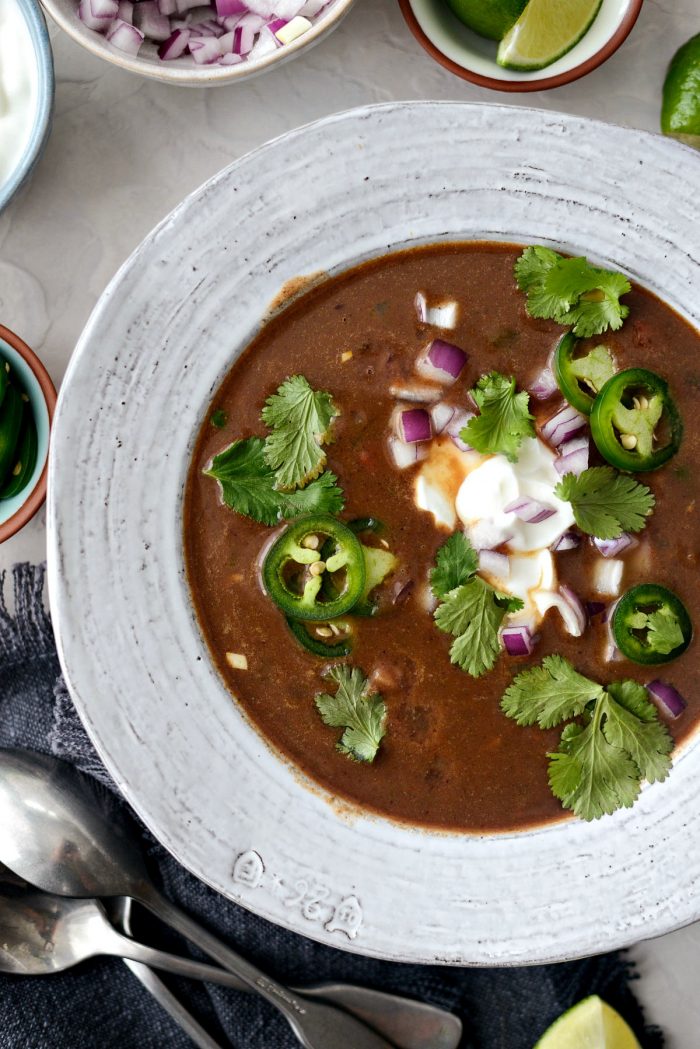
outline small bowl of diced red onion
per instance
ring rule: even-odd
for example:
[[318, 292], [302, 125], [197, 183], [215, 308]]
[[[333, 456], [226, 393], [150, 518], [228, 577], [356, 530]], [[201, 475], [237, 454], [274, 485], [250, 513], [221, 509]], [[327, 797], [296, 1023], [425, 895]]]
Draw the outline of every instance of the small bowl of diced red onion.
[[208, 3], [204, 0], [41, 0], [44, 6], [54, 19], [73, 39], [93, 53], [122, 68], [155, 79], [188, 86], [213, 86], [245, 79], [262, 73], [307, 49], [336, 27], [355, 0], [212, 0]]

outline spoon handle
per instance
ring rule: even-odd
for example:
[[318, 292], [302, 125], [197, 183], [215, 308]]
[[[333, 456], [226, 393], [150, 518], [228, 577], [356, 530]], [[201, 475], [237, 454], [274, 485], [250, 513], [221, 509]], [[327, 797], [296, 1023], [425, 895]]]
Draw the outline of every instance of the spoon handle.
[[125, 963], [132, 973], [160, 1005], [185, 1032], [198, 1049], [222, 1049], [221, 1045], [212, 1038], [148, 966], [137, 962], [125, 959]]
[[346, 1045], [358, 1049], [391, 1049], [390, 1043], [354, 1017], [327, 1004], [305, 998], [269, 977], [255, 966], [232, 950], [178, 909], [148, 884], [142, 886], [137, 900], [157, 917], [213, 958], [264, 998], [284, 1015], [299, 1041], [308, 1049], [327, 1049], [332, 1045]]

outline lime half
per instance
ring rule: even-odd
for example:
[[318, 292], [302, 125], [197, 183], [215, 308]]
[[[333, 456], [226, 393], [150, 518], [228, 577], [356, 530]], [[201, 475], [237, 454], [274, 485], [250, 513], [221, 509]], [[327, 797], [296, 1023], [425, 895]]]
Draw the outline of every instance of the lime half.
[[537, 1043], [534, 1049], [642, 1049], [630, 1028], [618, 1013], [596, 995], [585, 999], [562, 1015], [545, 1033]]
[[503, 38], [498, 50], [497, 61], [500, 66], [510, 69], [524, 71], [535, 71], [550, 65], [573, 48], [589, 29], [599, 10], [603, 0], [529, 0], [519, 19]]
[[477, 33], [488, 38], [500, 41], [516, 21], [526, 6], [527, 0], [448, 0], [449, 5], [455, 14], [464, 24]]
[[663, 100], [661, 118], [661, 128], [664, 133], [679, 138], [689, 144], [700, 148], [700, 34], [697, 34], [678, 50], [670, 63], [663, 89]]

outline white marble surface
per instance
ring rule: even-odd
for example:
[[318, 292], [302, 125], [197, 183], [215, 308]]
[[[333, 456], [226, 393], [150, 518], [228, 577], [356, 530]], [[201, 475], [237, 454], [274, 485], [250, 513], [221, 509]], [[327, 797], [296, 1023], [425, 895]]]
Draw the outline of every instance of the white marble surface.
[[[124, 74], [85, 53], [65, 37], [52, 30], [58, 82], [53, 136], [33, 182], [0, 218], [0, 317], [40, 353], [58, 384], [79, 333], [105, 283], [146, 232], [187, 193], [229, 161], [276, 134], [330, 112], [368, 102], [407, 98], [426, 98], [503, 101], [562, 110], [652, 130], [656, 130], [664, 70], [676, 47], [700, 29], [699, 0], [646, 0], [638, 24], [620, 52], [584, 80], [555, 91], [507, 98], [459, 81], [433, 62], [418, 46], [404, 25], [395, 0], [360, 0], [335, 35], [300, 59], [248, 84], [205, 92], [167, 87]], [[636, 948], [635, 955], [643, 974], [639, 989], [651, 1018], [666, 1028], [669, 1049], [695, 1049], [700, 1043], [700, 1005], [694, 979], [700, 947], [700, 927], [693, 927]], [[0, 570], [21, 559], [44, 557], [45, 524], [42, 512], [21, 534], [0, 547]]]

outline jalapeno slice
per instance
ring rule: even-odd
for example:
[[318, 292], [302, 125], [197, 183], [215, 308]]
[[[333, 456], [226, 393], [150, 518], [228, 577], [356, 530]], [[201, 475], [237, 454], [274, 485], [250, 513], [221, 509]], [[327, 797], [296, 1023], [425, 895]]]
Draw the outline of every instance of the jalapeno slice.
[[623, 654], [635, 662], [646, 665], [654, 665], [669, 662], [682, 654], [691, 642], [693, 631], [691, 620], [683, 603], [677, 595], [661, 585], [648, 583], [633, 587], [618, 602], [612, 617], [612, 630], [616, 645]]
[[[362, 596], [365, 580], [365, 565], [361, 543], [350, 529], [330, 515], [314, 514], [300, 519], [288, 526], [271, 547], [264, 561], [262, 571], [263, 583], [268, 594], [285, 614], [295, 620], [316, 621], [328, 621], [348, 613]], [[323, 585], [327, 576], [334, 586], [327, 588]]]
[[[338, 624], [340, 634], [335, 633], [331, 624], [319, 624], [304, 622], [287, 617], [288, 626], [296, 639], [305, 650], [318, 657], [330, 660], [347, 657], [352, 651], [353, 645], [352, 633], [349, 624], [345, 622]], [[332, 636], [328, 639], [321, 635], [327, 632]]]
[[620, 469], [635, 472], [643, 472], [657, 469], [666, 463], [679, 449], [683, 434], [683, 422], [665, 381], [653, 372], [637, 368], [624, 370], [608, 380], [594, 402], [591, 414], [591, 431], [597, 449], [609, 463]]
[[583, 414], [590, 415], [595, 398], [604, 385], [615, 373], [615, 365], [610, 350], [604, 345], [598, 346], [582, 357], [575, 357], [580, 341], [569, 331], [560, 341], [555, 351], [552, 363], [552, 369], [559, 388], [569, 404]]

